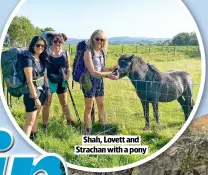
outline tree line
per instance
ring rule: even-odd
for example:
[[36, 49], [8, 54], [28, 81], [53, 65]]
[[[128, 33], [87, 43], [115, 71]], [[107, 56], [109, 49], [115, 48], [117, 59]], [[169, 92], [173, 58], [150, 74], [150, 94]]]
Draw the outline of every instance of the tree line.
[[189, 33], [181, 32], [183, 33], [180, 33], [173, 37], [171, 45], [184, 46], [197, 46], [199, 45], [198, 40], [196, 35], [197, 34], [193, 32]]
[[43, 28], [35, 27], [27, 17], [23, 16], [15, 16], [8, 30], [8, 32], [4, 42], [5, 45], [23, 47], [27, 47], [31, 40], [35, 35], [41, 35], [42, 32], [47, 31], [54, 31], [54, 29], [50, 27]]
[[[37, 35], [41, 35], [42, 32], [49, 31], [54, 31], [54, 29], [50, 27], [47, 27], [43, 29], [38, 27], [35, 27], [27, 17], [23, 16], [15, 16], [8, 30], [8, 32], [4, 42], [4, 45], [24, 47], [28, 46], [28, 45], [33, 37], [33, 36]], [[163, 44], [167, 45], [186, 46], [197, 46], [198, 44], [196, 33], [192, 32], [193, 33], [182, 32], [173, 37], [173, 38], [174, 39], [165, 41]]]

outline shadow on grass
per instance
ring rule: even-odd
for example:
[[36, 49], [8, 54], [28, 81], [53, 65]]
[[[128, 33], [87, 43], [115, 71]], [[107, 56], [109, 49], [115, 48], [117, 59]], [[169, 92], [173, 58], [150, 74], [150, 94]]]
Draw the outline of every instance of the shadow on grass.
[[75, 126], [69, 125], [67, 125], [67, 123], [65, 119], [58, 119], [54, 118], [50, 120], [47, 126], [47, 128], [41, 127], [39, 129], [41, 133], [42, 134], [46, 137], [50, 137], [58, 139], [62, 139], [62, 140], [71, 138], [72, 136], [76, 136], [81, 135], [80, 130], [80, 125], [77, 124], [79, 123], [75, 123]]
[[92, 131], [92, 135], [117, 135], [118, 131], [119, 131], [118, 126], [119, 125], [112, 124], [108, 124], [108, 128], [105, 132], [103, 129], [103, 127], [101, 123], [97, 122], [96, 121], [93, 125]]
[[[68, 126], [66, 123], [66, 120], [64, 119], [56, 120], [58, 119], [52, 119], [49, 123], [47, 127], [47, 128], [40, 127], [40, 132], [46, 136], [52, 136], [53, 138], [65, 140], [64, 139], [72, 138], [74, 136], [78, 137], [84, 135], [84, 124], [82, 123], [75, 123], [75, 125], [71, 126], [72, 125]], [[103, 127], [101, 123], [100, 122], [96, 122], [93, 124], [92, 131], [92, 135], [117, 135], [118, 131], [119, 131], [118, 126], [119, 125], [113, 124], [108, 124], [108, 128], [105, 132], [103, 129]]]
[[[167, 125], [161, 127], [168, 128], [179, 127], [182, 127], [185, 122], [182, 122], [179, 121], [175, 122], [167, 123]], [[162, 129], [164, 128], [160, 128]]]
[[136, 113], [132, 114], [133, 116], [134, 117], [138, 119], [144, 119], [144, 115], [143, 112], [139, 112], [141, 113]]
[[141, 135], [143, 143], [144, 142], [149, 144], [147, 145], [151, 145], [151, 149], [155, 149], [157, 150], [161, 148], [169, 142], [170, 138], [159, 135], [157, 132], [149, 132], [145, 133], [142, 133]]

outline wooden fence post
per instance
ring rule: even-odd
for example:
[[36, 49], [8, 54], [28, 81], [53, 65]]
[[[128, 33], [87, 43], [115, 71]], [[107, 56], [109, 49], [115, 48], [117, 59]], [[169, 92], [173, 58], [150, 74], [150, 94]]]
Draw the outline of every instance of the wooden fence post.
[[176, 53], [176, 44], [174, 47], [174, 57]]
[[149, 46], [149, 54], [151, 51], [151, 43]]

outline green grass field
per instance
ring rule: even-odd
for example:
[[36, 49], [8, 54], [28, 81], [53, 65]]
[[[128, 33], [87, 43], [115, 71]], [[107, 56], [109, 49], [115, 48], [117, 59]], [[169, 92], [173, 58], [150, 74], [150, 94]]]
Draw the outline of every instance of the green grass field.
[[[172, 139], [179, 130], [184, 125], [184, 118], [182, 110], [177, 101], [166, 103], [159, 103], [159, 110], [160, 120], [161, 126], [161, 130], [159, 130], [153, 118], [152, 108], [150, 105], [150, 118], [151, 130], [147, 131], [140, 130], [144, 127], [144, 121], [142, 108], [140, 101], [136, 95], [135, 90], [128, 78], [124, 78], [117, 81], [112, 81], [105, 78], [105, 107], [110, 127], [113, 127], [116, 131], [116, 135], [140, 135], [142, 140], [142, 145], [149, 145], [149, 155], [106, 155], [74, 155], [74, 145], [81, 145], [81, 135], [78, 128], [68, 127], [64, 118], [56, 95], [54, 95], [53, 102], [50, 111], [50, 119], [48, 129], [44, 130], [39, 126], [39, 135], [35, 141], [36, 144], [46, 151], [58, 153], [68, 162], [73, 164], [87, 167], [104, 168], [116, 167], [136, 162], [156, 152]], [[162, 71], [167, 71], [171, 69], [179, 69], [187, 71], [191, 74], [194, 84], [194, 100], [196, 100], [200, 85], [201, 71], [201, 62], [200, 55], [198, 52], [198, 47], [177, 47], [175, 52], [174, 47], [171, 47], [152, 46], [149, 51], [149, 46], [124, 46], [123, 51], [121, 46], [111, 45], [106, 60], [106, 65], [109, 66], [116, 64], [120, 54], [124, 53], [135, 54], [144, 58], [148, 62], [154, 65]], [[25, 114], [22, 99], [18, 100], [16, 98], [13, 102], [13, 106], [11, 109], [12, 114], [21, 128], [24, 124], [25, 120]], [[72, 91], [76, 106], [83, 122], [84, 100], [83, 96], [78, 84], [77, 83]], [[97, 118], [93, 128], [93, 132], [98, 133], [101, 126]], [[77, 121], [70, 98], [69, 99], [69, 104], [75, 121]], [[72, 58], [74, 57], [75, 46], [72, 46], [70, 52]], [[40, 115], [39, 123], [42, 123]]]

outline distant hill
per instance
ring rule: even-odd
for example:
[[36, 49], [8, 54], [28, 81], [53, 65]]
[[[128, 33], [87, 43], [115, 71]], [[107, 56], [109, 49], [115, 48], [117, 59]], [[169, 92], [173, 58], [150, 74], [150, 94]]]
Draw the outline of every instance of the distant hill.
[[[121, 37], [114, 37], [108, 38], [108, 39], [109, 44], [116, 44], [114, 45], [119, 44], [156, 44], [169, 40], [173, 39], [171, 38], [154, 38], [138, 37], [133, 37], [123, 36]], [[67, 41], [68, 44], [75, 45], [80, 41], [85, 40], [83, 39], [69, 38]]]

